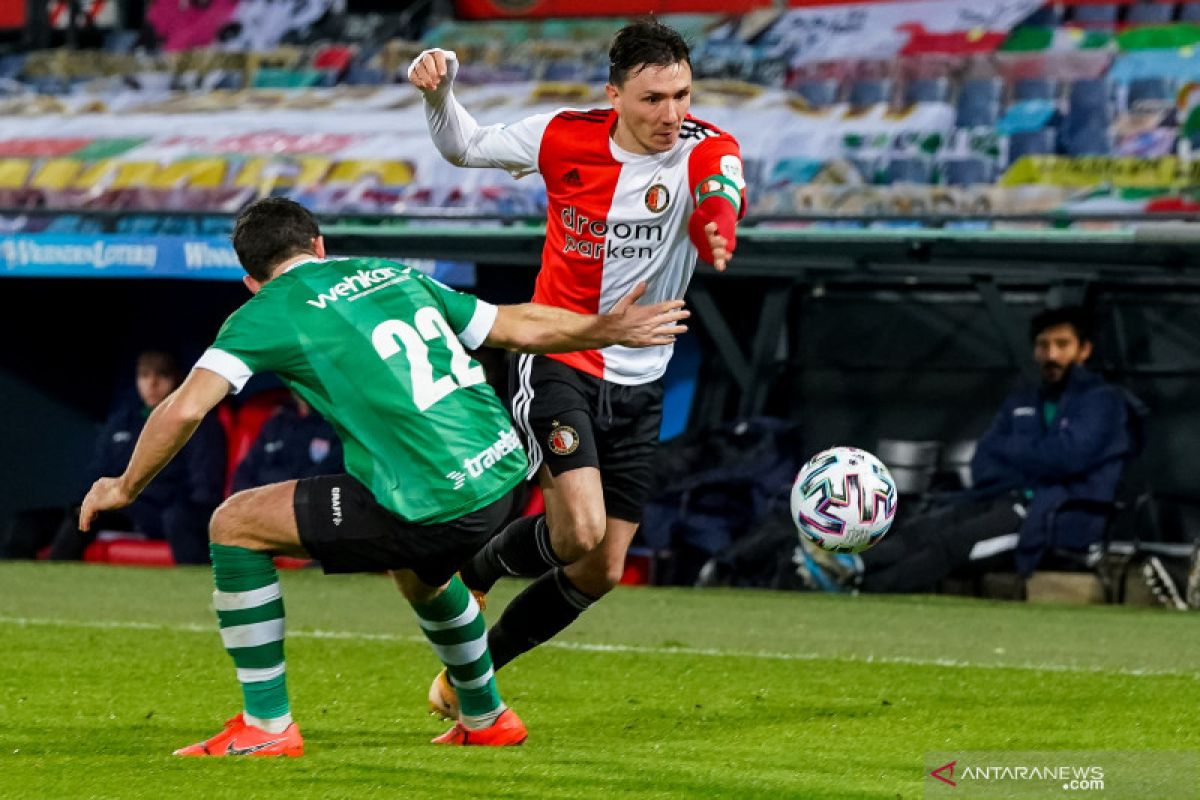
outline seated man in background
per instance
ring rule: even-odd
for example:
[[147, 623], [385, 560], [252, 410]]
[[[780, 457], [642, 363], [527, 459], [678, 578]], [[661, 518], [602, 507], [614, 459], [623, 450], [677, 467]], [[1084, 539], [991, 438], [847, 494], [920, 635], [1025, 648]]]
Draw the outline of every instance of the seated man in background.
[[909, 518], [873, 549], [857, 556], [833, 555], [806, 544], [795, 553], [800, 572], [814, 588], [837, 590], [851, 587], [870, 592], [913, 592], [933, 590], [951, 572], [971, 565], [975, 570], [1014, 569], [1026, 578], [1053, 558], [1056, 549], [1081, 553], [1102, 538], [1106, 519], [1103, 513], [1060, 509], [1065, 501], [1076, 499], [1112, 502], [1126, 464], [1141, 448], [1141, 408], [1134, 398], [1082, 366], [1092, 353], [1092, 326], [1083, 308], [1065, 307], [1041, 312], [1031, 322], [1031, 337], [1041, 377], [1040, 385], [1023, 385], [1010, 392], [990, 427], [978, 442], [972, 462], [973, 489], [955, 501]]
[[249, 451], [235, 469], [232, 485], [233, 492], [285, 481], [344, 472], [342, 445], [330, 424], [305, 401], [293, 392], [291, 403], [282, 405], [263, 425]]
[[[176, 564], [208, 564], [208, 520], [223, 498], [226, 457], [225, 435], [217, 418], [213, 415], [205, 418], [179, 458], [164, 468], [135, 502], [120, 511], [106, 512], [87, 533], [78, 528], [78, 505], [68, 512], [53, 540], [49, 558], [57, 560], [79, 560], [99, 530], [131, 531], [153, 538], [168, 540]], [[120, 404], [105, 422], [88, 470], [88, 486], [99, 477], [120, 473], [128, 462], [136, 442], [151, 412], [180, 384], [180, 374], [174, 358], [166, 352], [151, 350], [139, 354], [136, 364], [137, 401]]]

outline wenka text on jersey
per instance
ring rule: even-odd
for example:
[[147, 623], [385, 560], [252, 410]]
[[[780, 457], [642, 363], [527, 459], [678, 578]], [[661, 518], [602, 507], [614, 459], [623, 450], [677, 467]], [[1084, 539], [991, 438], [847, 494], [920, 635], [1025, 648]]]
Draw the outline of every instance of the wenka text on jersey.
[[319, 309], [325, 309], [327, 304], [337, 302], [340, 298], [371, 291], [401, 280], [407, 277], [401, 270], [393, 267], [381, 267], [369, 270], [361, 269], [356, 273], [350, 275], [332, 286], [325, 292], [319, 293], [317, 297], [305, 302]]
[[661, 224], [632, 223], [618, 222], [613, 224], [601, 219], [593, 220], [579, 213], [575, 206], [567, 206], [561, 213], [561, 221], [566, 231], [563, 248], [565, 254], [576, 253], [587, 259], [601, 260], [607, 255], [622, 258], [651, 258], [656, 247], [664, 242], [664, 234]]

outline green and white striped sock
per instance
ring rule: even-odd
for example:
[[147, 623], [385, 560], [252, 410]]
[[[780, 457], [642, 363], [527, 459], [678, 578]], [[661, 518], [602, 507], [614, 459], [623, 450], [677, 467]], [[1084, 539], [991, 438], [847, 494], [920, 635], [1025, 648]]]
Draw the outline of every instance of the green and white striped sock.
[[224, 644], [233, 660], [243, 693], [245, 722], [273, 733], [283, 732], [292, 721], [286, 684], [284, 653], [285, 611], [276, 571], [270, 554], [239, 547], [209, 544], [215, 582], [214, 603]]
[[445, 591], [429, 603], [412, 603], [420, 625], [438, 657], [447, 668], [450, 680], [457, 692], [461, 710], [460, 719], [466, 727], [476, 729], [490, 726], [506, 708], [496, 688], [490, 653], [488, 649], [486, 623], [474, 598], [459, 577], [455, 576]]

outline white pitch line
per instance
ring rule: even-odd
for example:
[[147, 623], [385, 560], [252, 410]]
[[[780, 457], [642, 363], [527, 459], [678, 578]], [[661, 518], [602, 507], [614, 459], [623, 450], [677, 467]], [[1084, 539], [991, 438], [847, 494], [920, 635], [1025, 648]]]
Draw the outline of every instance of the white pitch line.
[[[1115, 668], [1048, 663], [985, 663], [943, 658], [929, 659], [902, 656], [846, 655], [729, 650], [712, 648], [670, 647], [551, 641], [540, 646], [572, 651], [658, 655], [677, 655], [806, 662], [822, 661], [967, 669], [1009, 669], [1022, 671], [1111, 675], [1130, 677], [1177, 677], [1200, 680], [1200, 672], [1141, 668]], [[214, 634], [218, 632], [216, 625], [186, 624], [171, 625], [130, 621], [100, 621], [10, 617], [0, 616], [0, 624], [24, 627], [60, 627], [94, 629], [161, 631]], [[426, 643], [424, 636], [399, 634], [345, 631], [307, 630], [288, 630], [287, 638]]]

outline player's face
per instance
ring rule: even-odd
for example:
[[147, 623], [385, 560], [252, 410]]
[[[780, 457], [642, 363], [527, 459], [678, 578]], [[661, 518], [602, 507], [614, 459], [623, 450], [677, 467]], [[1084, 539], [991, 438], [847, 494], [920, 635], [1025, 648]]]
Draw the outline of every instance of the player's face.
[[1081, 342], [1073, 326], [1069, 324], [1061, 324], [1047, 328], [1036, 336], [1034, 344], [1034, 357], [1040, 369], [1042, 379], [1047, 384], [1053, 385], [1061, 382], [1066, 376], [1072, 366], [1083, 363], [1091, 354], [1091, 342]]
[[173, 377], [147, 367], [142, 367], [137, 370], [136, 383], [138, 393], [143, 403], [149, 407], [155, 407], [165, 399], [175, 388], [175, 381]]
[[631, 152], [647, 154], [669, 151], [679, 139], [681, 125], [690, 108], [692, 80], [692, 70], [685, 61], [667, 66], [648, 66], [632, 70], [622, 86], [607, 85], [606, 91], [618, 116], [614, 137], [617, 145]]

